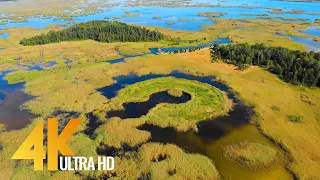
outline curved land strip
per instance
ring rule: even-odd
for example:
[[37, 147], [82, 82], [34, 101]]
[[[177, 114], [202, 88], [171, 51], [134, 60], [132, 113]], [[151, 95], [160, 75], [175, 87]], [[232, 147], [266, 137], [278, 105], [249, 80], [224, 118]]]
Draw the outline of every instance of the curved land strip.
[[196, 128], [196, 123], [203, 120], [214, 117], [223, 115], [227, 113], [231, 107], [231, 103], [223, 92], [216, 88], [208, 84], [201, 83], [196, 81], [192, 81], [184, 79], [179, 79], [171, 77], [166, 77], [164, 78], [158, 78], [137, 83], [120, 90], [115, 100], [123, 103], [130, 102], [140, 102], [148, 100], [150, 95], [157, 92], [167, 91], [171, 89], [179, 89], [191, 95], [191, 100], [183, 104], [161, 104], [149, 111], [145, 118], [147, 123], [159, 126], [164, 128], [169, 127], [173, 127], [180, 131], [186, 131], [192, 128]]

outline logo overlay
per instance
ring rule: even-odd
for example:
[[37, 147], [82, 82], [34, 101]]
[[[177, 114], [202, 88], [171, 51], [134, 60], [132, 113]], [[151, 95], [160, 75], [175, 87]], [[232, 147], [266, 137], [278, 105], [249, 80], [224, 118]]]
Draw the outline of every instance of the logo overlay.
[[[93, 157], [85, 157], [77, 156], [71, 148], [67, 145], [67, 141], [76, 130], [82, 121], [81, 119], [71, 119], [69, 122], [60, 134], [58, 134], [58, 119], [54, 118], [49, 118], [48, 121], [47, 147], [48, 153], [47, 152], [48, 162], [48, 170], [53, 171], [58, 170], [58, 157], [59, 151], [61, 155], [60, 158], [59, 169], [64, 171], [69, 170], [69, 171], [76, 170], [95, 170], [97, 164], [98, 170], [114, 170], [114, 157], [99, 156], [96, 165]], [[44, 127], [44, 122], [42, 119], [33, 130], [31, 133], [15, 153], [11, 159], [34, 159], [34, 170], [43, 170], [43, 160], [46, 159], [46, 152], [44, 149], [43, 143], [44, 135], [43, 131]]]

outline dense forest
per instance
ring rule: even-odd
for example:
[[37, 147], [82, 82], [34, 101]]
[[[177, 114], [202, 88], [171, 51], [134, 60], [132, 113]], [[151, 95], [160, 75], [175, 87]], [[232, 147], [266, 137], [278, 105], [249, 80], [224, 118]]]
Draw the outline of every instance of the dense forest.
[[320, 87], [320, 53], [310, 52], [295, 51], [282, 47], [270, 47], [264, 44], [257, 44], [253, 45], [245, 44], [241, 44], [219, 45], [217, 44], [211, 48], [212, 61], [220, 60], [221, 59], [225, 62], [238, 66], [238, 68], [242, 70], [252, 65], [266, 67], [271, 72], [278, 75], [282, 79], [287, 82], [295, 84], [300, 84], [310, 86], [316, 86]]
[[127, 25], [127, 24], [119, 22], [115, 22], [101, 21], [96, 20], [87, 22], [83, 23], [80, 23], [66, 29], [57, 31], [50, 31], [47, 35], [44, 34], [27, 39], [25, 38], [19, 42], [25, 46], [39, 45], [59, 42], [64, 41], [85, 40], [90, 39], [102, 42], [108, 42], [106, 43], [115, 42], [133, 42], [158, 41], [164, 38], [164, 35], [156, 31], [152, 31], [148, 29], [136, 26]]

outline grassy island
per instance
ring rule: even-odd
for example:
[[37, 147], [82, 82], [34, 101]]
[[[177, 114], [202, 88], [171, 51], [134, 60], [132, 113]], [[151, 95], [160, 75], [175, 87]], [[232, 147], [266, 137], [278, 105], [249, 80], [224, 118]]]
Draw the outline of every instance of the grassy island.
[[226, 12], [202, 12], [198, 13], [198, 16], [203, 17], [218, 17], [223, 16], [227, 14]]
[[30, 38], [21, 40], [20, 43], [25, 46], [40, 45], [44, 44], [55, 43], [63, 41], [86, 40], [90, 39], [95, 40], [101, 42], [108, 42], [106, 43], [115, 42], [137, 42], [154, 41], [158, 41], [164, 37], [164, 35], [156, 31], [152, 31], [141, 27], [128, 25], [124, 23], [117, 22], [99, 21], [95, 20], [84, 23], [80, 23], [76, 25], [66, 29], [58, 31], [51, 31], [47, 34], [40, 35]]
[[177, 23], [175, 22], [168, 22], [165, 24], [169, 25], [173, 25]]
[[265, 145], [258, 143], [252, 143], [242, 142], [242, 143], [230, 145], [226, 146], [224, 152], [224, 156], [229, 159], [236, 162], [245, 167], [253, 170], [263, 168], [269, 167], [275, 163], [278, 155], [277, 151], [274, 149]]
[[197, 81], [192, 81], [184, 79], [180, 79], [171, 77], [166, 77], [164, 78], [158, 78], [130, 85], [119, 91], [118, 95], [114, 100], [121, 103], [134, 102], [142, 102], [148, 100], [151, 95], [157, 92], [167, 91], [173, 89], [179, 89], [191, 95], [192, 99], [186, 103], [182, 104], [165, 104], [163, 103], [150, 110], [146, 117], [146, 123], [156, 125], [164, 128], [169, 127], [173, 127], [180, 131], [185, 131], [191, 128], [196, 129], [196, 123], [212, 117], [222, 115], [229, 111], [231, 102], [227, 98], [225, 94], [218, 89], [208, 84], [201, 83]]

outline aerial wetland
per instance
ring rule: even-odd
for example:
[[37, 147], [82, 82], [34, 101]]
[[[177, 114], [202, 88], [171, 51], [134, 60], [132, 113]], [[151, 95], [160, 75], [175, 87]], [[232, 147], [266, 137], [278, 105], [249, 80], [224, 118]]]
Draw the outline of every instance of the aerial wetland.
[[[44, 0], [35, 5], [28, 0], [0, 1], [0, 179], [119, 179], [318, 179], [320, 172], [319, 136], [320, 122], [320, 5], [318, 1], [223, 1], [170, 1], [114, 1], [92, 0], [78, 1]], [[77, 155], [88, 157], [115, 156], [115, 169], [111, 171], [34, 171], [32, 160], [10, 160], [13, 154], [41, 119], [45, 120], [52, 117], [58, 117], [60, 132], [72, 117], [85, 120], [67, 142]]]

